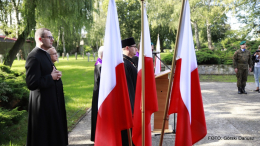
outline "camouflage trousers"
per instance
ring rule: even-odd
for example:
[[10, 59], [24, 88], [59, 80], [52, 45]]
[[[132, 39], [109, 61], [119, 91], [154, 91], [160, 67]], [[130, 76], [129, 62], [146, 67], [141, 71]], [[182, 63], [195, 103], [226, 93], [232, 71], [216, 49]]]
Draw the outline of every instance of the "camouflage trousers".
[[236, 72], [237, 82], [237, 87], [245, 87], [246, 85], [247, 78], [248, 74], [248, 69], [238, 69], [237, 74]]

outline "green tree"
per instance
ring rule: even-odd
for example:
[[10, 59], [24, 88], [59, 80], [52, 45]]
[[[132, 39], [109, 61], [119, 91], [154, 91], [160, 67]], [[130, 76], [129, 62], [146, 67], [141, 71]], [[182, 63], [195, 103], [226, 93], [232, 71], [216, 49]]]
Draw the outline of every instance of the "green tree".
[[105, 33], [105, 29], [107, 12], [104, 10], [103, 5], [108, 5], [104, 2], [102, 3], [98, 2], [95, 2], [94, 7], [95, 11], [93, 13], [93, 22], [86, 36], [87, 40], [86, 40], [88, 45], [91, 46], [92, 46], [93, 50], [96, 50], [96, 52], [98, 51], [98, 47], [101, 46], [102, 46], [104, 40], [103, 40]]
[[162, 49], [167, 49], [171, 48], [171, 43], [172, 45], [175, 41], [177, 26], [175, 22], [176, 20], [171, 17], [174, 13], [175, 8], [173, 3], [172, 0], [166, 0], [162, 2], [157, 0], [148, 0], [147, 9], [147, 13], [150, 26], [150, 29], [151, 41], [155, 43], [157, 42], [157, 38], [158, 34], [159, 34], [161, 49], [162, 52], [164, 50]]
[[[72, 46], [78, 46], [80, 41], [82, 28], [85, 27], [86, 29], [90, 28], [92, 22], [93, 0], [79, 0], [75, 1], [61, 0], [43, 0], [45, 1], [37, 0], [22, 0], [21, 3], [21, 11], [20, 11], [22, 20], [19, 25], [20, 32], [16, 42], [9, 52], [5, 56], [4, 65], [12, 66], [13, 61], [15, 58], [15, 56], [19, 50], [23, 45], [25, 41], [31, 33], [32, 38], [34, 35], [35, 26], [40, 27], [44, 27], [49, 28], [52, 32], [55, 38], [59, 38], [61, 36], [57, 36], [64, 33], [63, 37], [64, 37], [63, 41]], [[4, 8], [8, 5], [3, 5]]]
[[239, 37], [243, 39], [251, 39], [252, 37], [257, 38], [259, 38], [260, 34], [260, 9], [259, 1], [257, 0], [242, 0], [238, 1], [235, 1], [233, 5], [233, 14], [236, 16], [240, 23], [246, 24], [242, 27], [241, 27], [239, 32], [238, 33]]
[[116, 0], [117, 9], [119, 22], [120, 28], [120, 32], [122, 40], [123, 39], [127, 38], [132, 37], [134, 38], [136, 42], [140, 40], [141, 32], [141, 9], [140, 0]]

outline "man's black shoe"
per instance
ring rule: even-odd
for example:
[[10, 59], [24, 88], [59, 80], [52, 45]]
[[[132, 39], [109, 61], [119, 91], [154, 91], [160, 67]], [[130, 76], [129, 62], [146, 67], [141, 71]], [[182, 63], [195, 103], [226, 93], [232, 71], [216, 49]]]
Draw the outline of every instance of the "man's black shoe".
[[242, 92], [243, 94], [247, 94], [246, 90], [245, 92], [245, 87], [242, 87]]
[[241, 87], [238, 87], [238, 94], [242, 94]]

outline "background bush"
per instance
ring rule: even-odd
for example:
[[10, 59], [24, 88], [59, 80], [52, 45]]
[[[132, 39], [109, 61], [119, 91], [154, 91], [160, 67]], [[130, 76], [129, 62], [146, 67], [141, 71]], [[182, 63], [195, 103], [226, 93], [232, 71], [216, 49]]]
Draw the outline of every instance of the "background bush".
[[18, 107], [19, 107], [19, 110], [23, 110], [25, 109], [27, 110], [28, 105], [29, 91], [26, 86], [25, 78], [25, 74], [24, 72], [18, 73], [20, 72], [11, 71], [9, 66], [0, 65], [0, 82], [1, 86], [0, 93], [0, 107], [2, 107], [8, 109], [12, 109]]
[[91, 47], [87, 45], [84, 45], [85, 52], [90, 52], [88, 53], [93, 52]]
[[[15, 130], [9, 127], [14, 127], [15, 125], [19, 123], [20, 120], [25, 119], [26, 116], [27, 118], [28, 101], [29, 95], [29, 91], [26, 86], [25, 77], [25, 73], [23, 72], [18, 72], [10, 70], [10, 67], [2, 65], [0, 65], [0, 136], [0, 143], [4, 141], [10, 141], [12, 133], [7, 134], [6, 131], [11, 131]], [[20, 129], [22, 128], [18, 125], [16, 126]]]
[[[214, 43], [214, 48], [215, 49], [211, 50], [207, 48], [207, 43], [202, 43], [201, 45], [201, 49], [197, 50], [196, 53], [197, 62], [200, 66], [200, 64], [219, 64], [232, 65], [233, 63], [233, 56], [236, 50], [238, 50], [240, 47], [240, 42], [243, 40], [237, 40], [234, 38], [226, 38], [217, 43]], [[247, 48], [251, 53], [252, 55], [257, 50], [259, 45], [260, 45], [260, 41], [249, 41], [245, 40], [247, 44]], [[169, 54], [162, 58], [163, 61], [167, 64], [171, 64], [172, 62], [172, 54]]]
[[162, 58], [162, 60], [165, 64], [169, 65], [172, 64], [173, 54], [167, 54], [166, 56]]
[[27, 112], [24, 110], [19, 111], [17, 106], [15, 109], [10, 110], [2, 108], [0, 108], [0, 129], [2, 129], [6, 126], [10, 126], [18, 123], [22, 117], [23, 114]]

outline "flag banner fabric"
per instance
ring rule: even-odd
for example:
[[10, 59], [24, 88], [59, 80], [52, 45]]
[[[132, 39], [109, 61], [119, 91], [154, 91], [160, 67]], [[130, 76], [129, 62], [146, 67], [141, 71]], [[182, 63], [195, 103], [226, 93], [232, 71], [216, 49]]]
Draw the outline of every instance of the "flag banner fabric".
[[127, 129], [131, 128], [133, 126], [132, 119], [132, 115], [129, 98], [127, 85], [124, 66], [123, 61], [122, 49], [119, 25], [118, 20], [118, 16], [116, 8], [115, 0], [110, 0], [109, 3], [106, 24], [103, 57], [102, 62], [102, 66], [100, 80], [100, 85], [98, 105], [98, 111], [96, 132], [95, 139], [95, 146], [122, 146], [121, 131]]
[[[161, 60], [160, 55], [160, 53], [158, 53], [155, 61], [155, 75], [159, 74], [161, 70], [161, 61], [157, 58], [158, 56]], [[159, 34], [158, 37], [156, 47], [156, 52], [160, 52], [160, 45]]]
[[[144, 57], [145, 71], [145, 126], [145, 146], [152, 146], [151, 131], [151, 124], [150, 122], [151, 118], [151, 114], [157, 111], [158, 111], [157, 98], [155, 79], [154, 73], [153, 62], [151, 46], [151, 41], [150, 37], [149, 26], [146, 13], [146, 10], [144, 8], [144, 51], [145, 59]], [[142, 106], [142, 58], [141, 58], [143, 53], [142, 50], [142, 41], [141, 39], [140, 48], [140, 54], [139, 56], [137, 81], [136, 88], [135, 102], [134, 113], [134, 119], [133, 117], [134, 124], [132, 132], [132, 139], [135, 146], [142, 146], [142, 112], [141, 114]]]
[[181, 27], [180, 31], [178, 48], [177, 55], [175, 72], [173, 85], [172, 89], [170, 105], [168, 114], [177, 113], [177, 126], [176, 130], [175, 146], [191, 146], [206, 136], [207, 132], [202, 98], [200, 86], [199, 77], [196, 58], [194, 45], [193, 41], [191, 25], [190, 20], [190, 8], [188, 0], [184, 4], [184, 10], [181, 23]]

